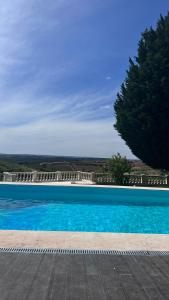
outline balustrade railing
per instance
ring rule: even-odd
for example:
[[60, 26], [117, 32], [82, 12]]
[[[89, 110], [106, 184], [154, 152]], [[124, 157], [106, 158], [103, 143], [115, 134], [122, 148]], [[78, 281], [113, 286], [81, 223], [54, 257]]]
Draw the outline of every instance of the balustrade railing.
[[111, 174], [107, 173], [96, 173], [95, 176], [95, 182], [98, 184], [113, 184], [111, 185], [115, 184], [115, 176], [114, 178]]
[[93, 173], [88, 172], [72, 171], [68, 171], [60, 172], [62, 171], [52, 172], [39, 172], [33, 171], [35, 172], [11, 172], [13, 173], [5, 172], [3, 174], [3, 181], [12, 182], [44, 182], [71, 181], [93, 181]]
[[165, 175], [165, 176], [138, 175], [125, 175], [121, 177], [115, 177], [108, 173], [95, 173], [91, 172], [71, 171], [44, 172], [39, 172], [36, 171], [32, 172], [3, 172], [3, 181], [10, 182], [57, 182], [64, 181], [77, 182], [82, 181], [94, 183], [99, 184], [115, 185], [138, 186], [156, 186], [169, 187], [169, 176]]
[[169, 176], [165, 175], [163, 176], [153, 175], [124, 175], [121, 177], [110, 176], [112, 175], [108, 173], [96, 173], [95, 176], [95, 182], [98, 184], [107, 184], [118, 185], [137, 186], [164, 186], [169, 187]]

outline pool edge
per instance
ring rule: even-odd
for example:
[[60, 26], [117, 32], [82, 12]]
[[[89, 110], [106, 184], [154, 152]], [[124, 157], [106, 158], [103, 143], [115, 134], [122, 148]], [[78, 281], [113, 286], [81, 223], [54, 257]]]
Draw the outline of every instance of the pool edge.
[[1, 183], [0, 181], [0, 185], [16, 185], [23, 186], [21, 185], [32, 186], [51, 186], [56, 187], [60, 186], [67, 187], [81, 187], [100, 188], [106, 188], [129, 189], [154, 190], [169, 191], [169, 188], [167, 187], [154, 187], [134, 186], [133, 184], [133, 186], [109, 185], [102, 185], [90, 183], [86, 183], [84, 182], [71, 184], [71, 182], [8, 182], [2, 181]]
[[87, 232], [53, 231], [40, 231], [8, 230], [0, 230], [0, 248], [32, 249], [62, 249], [73, 250], [75, 249], [80, 251], [83, 250], [97, 251], [95, 250], [104, 251], [153, 251], [155, 252], [160, 251], [165, 252], [169, 251], [169, 234], [145, 234], [123, 233], [109, 233]]

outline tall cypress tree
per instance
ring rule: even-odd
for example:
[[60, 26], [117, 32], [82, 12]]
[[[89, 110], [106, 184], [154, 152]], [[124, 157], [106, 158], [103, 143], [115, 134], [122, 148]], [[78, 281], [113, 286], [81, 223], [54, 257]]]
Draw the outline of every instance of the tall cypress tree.
[[126, 78], [121, 87], [121, 91], [117, 96], [114, 107], [116, 116], [116, 122], [115, 127], [121, 136], [134, 154], [144, 162], [152, 167], [156, 168], [169, 170], [169, 14], [165, 17], [161, 16], [155, 29], [151, 28], [142, 34], [138, 47], [138, 54], [133, 61], [130, 57], [129, 63], [129, 67]]

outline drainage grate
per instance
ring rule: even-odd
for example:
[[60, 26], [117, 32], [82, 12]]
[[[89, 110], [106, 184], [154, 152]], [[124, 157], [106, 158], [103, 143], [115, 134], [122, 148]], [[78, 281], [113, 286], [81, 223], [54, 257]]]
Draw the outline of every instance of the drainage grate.
[[107, 250], [103, 250], [79, 249], [63, 249], [39, 248], [0, 248], [0, 253], [35, 253], [39, 254], [43, 253], [52, 254], [68, 254], [66, 255], [77, 254], [79, 255], [84, 254], [104, 255], [121, 255], [128, 256], [126, 255], [145, 256], [158, 256], [169, 255], [169, 251], [127, 251]]

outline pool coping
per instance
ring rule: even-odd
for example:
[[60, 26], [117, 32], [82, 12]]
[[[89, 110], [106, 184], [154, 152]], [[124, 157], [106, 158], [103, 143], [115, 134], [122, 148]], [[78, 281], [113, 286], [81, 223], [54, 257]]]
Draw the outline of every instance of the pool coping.
[[60, 231], [35, 231], [13, 230], [0, 230], [0, 249], [44, 249], [58, 249], [63, 250], [65, 249], [73, 251], [77, 250], [90, 251], [123, 251], [135, 251], [135, 252], [139, 251], [145, 252], [149, 251], [158, 252], [169, 252], [169, 234], [155, 234], [113, 233], [91, 232], [82, 232]]
[[93, 188], [94, 187], [103, 188], [107, 188], [128, 189], [155, 190], [168, 191], [169, 189], [169, 188], [165, 187], [152, 187], [142, 186], [138, 186], [132, 185], [134, 186], [109, 185], [102, 185], [93, 183], [88, 181], [74, 182], [75, 183], [67, 182], [10, 182], [2, 181], [1, 183], [0, 181], [0, 185], [15, 185], [38, 186], [57, 186], [76, 187], [89, 187]]

